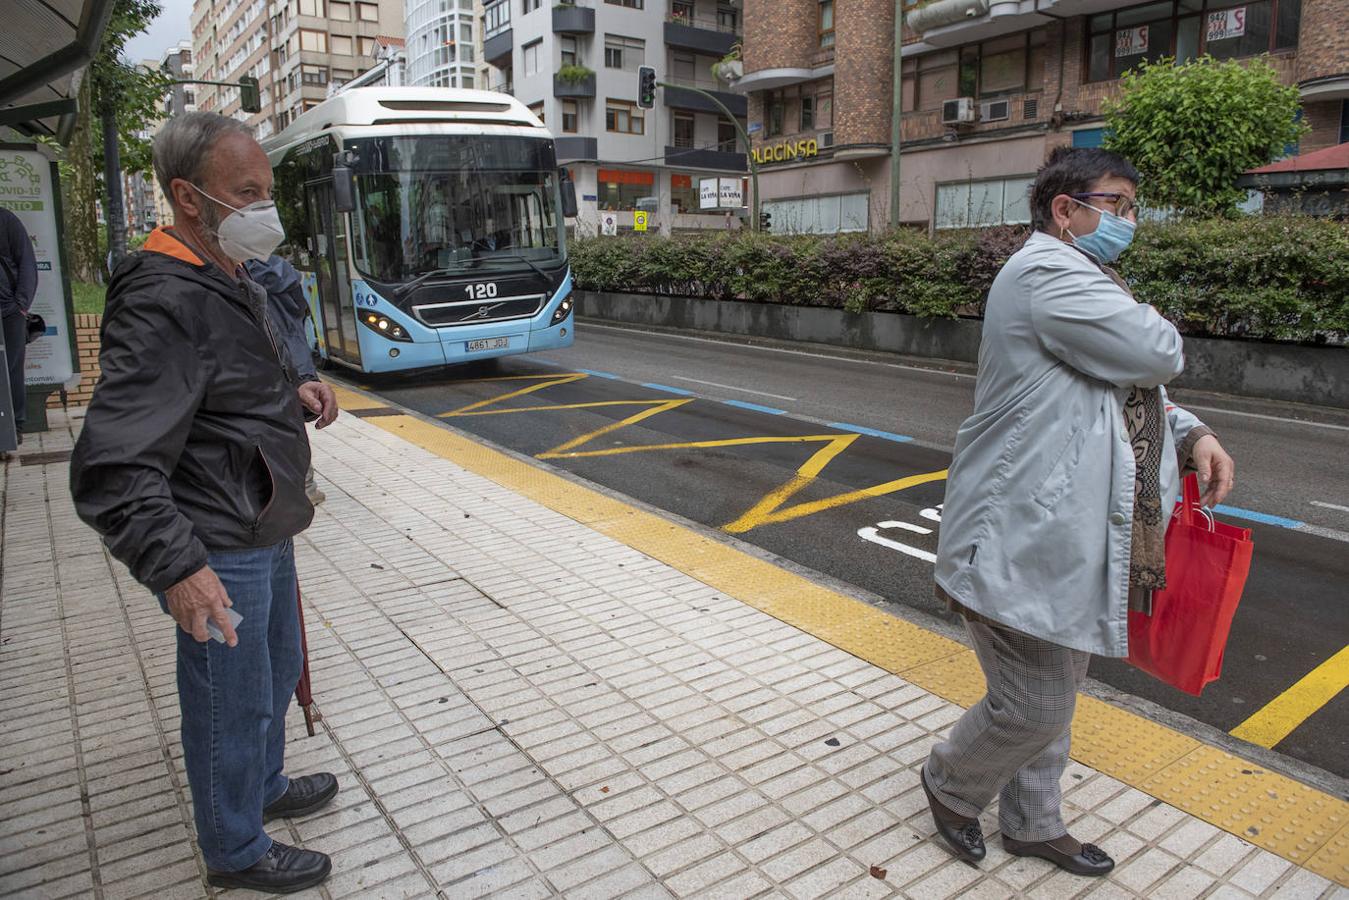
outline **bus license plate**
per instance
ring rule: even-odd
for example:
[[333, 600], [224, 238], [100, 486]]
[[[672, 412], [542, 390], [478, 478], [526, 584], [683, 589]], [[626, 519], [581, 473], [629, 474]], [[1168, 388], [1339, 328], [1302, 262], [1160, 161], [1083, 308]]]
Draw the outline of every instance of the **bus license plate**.
[[489, 339], [466, 341], [466, 348], [467, 352], [474, 352], [504, 349], [508, 348], [509, 344], [509, 338], [503, 337]]

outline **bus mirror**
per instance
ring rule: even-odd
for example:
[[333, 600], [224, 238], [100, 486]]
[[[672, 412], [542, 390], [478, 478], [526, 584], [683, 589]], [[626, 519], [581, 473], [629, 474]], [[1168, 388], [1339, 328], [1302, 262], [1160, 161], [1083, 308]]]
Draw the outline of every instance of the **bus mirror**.
[[334, 182], [334, 205], [337, 212], [348, 213], [356, 210], [354, 176], [352, 170], [345, 166], [334, 166], [332, 170]]
[[575, 218], [578, 214], [578, 206], [575, 185], [566, 169], [562, 169], [561, 174], [561, 195], [562, 213], [565, 218]]

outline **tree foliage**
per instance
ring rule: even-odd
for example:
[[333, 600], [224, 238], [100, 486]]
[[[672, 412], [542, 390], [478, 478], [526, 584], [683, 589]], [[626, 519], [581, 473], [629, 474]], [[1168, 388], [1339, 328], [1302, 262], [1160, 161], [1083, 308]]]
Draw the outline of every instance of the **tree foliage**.
[[1120, 98], [1106, 103], [1106, 146], [1130, 159], [1144, 177], [1138, 193], [1148, 205], [1174, 208], [1184, 213], [1210, 214], [1231, 211], [1246, 195], [1235, 183], [1244, 171], [1276, 160], [1286, 146], [1297, 142], [1306, 129], [1297, 119], [1300, 98], [1296, 87], [1283, 86], [1275, 69], [1264, 58], [1241, 62], [1201, 58], [1177, 67], [1169, 60], [1144, 65], [1122, 76]]

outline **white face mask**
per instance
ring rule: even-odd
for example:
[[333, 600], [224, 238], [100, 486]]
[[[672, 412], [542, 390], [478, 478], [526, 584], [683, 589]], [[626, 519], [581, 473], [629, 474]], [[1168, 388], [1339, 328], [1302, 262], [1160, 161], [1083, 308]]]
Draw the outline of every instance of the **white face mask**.
[[267, 260], [284, 239], [285, 235], [275, 203], [271, 201], [258, 201], [241, 208], [234, 207], [212, 196], [197, 186], [192, 185], [200, 194], [232, 211], [217, 225], [216, 234], [222, 251], [232, 259], [242, 261], [252, 259]]

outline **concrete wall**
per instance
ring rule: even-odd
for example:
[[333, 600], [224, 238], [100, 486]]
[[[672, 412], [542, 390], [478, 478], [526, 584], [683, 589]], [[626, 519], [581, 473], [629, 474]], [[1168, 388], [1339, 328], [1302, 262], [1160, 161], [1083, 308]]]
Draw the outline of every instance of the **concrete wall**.
[[[578, 314], [602, 320], [789, 341], [799, 341], [973, 363], [977, 362], [983, 322], [969, 319], [929, 319], [890, 313], [850, 313], [835, 309], [650, 295], [614, 294], [578, 291]], [[1349, 408], [1349, 349], [1199, 338], [1185, 338], [1186, 371], [1172, 386], [1259, 398]]]

